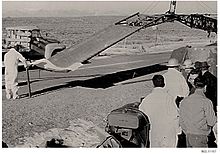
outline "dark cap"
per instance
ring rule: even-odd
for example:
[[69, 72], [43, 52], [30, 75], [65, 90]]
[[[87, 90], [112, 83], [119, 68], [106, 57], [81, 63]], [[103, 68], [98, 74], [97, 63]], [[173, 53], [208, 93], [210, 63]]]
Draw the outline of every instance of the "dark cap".
[[203, 78], [201, 77], [197, 77], [196, 79], [195, 77], [194, 83], [195, 87], [200, 88], [206, 87], [205, 86], [205, 82]]
[[210, 67], [206, 61], [201, 63], [201, 68], [209, 68]]
[[202, 62], [198, 61], [196, 61], [194, 65], [194, 66], [196, 69], [200, 69], [202, 66]]

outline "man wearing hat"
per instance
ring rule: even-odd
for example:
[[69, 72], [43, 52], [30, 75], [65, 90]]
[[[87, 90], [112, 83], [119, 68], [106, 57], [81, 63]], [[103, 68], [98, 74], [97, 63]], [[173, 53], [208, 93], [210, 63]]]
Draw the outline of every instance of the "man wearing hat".
[[17, 79], [18, 73], [18, 62], [21, 61], [26, 69], [27, 65], [26, 60], [18, 51], [15, 50], [15, 44], [11, 44], [10, 49], [7, 50], [7, 52], [4, 57], [5, 71], [5, 81], [6, 93], [6, 97], [7, 99], [11, 99], [11, 98], [15, 99], [19, 98], [18, 93], [17, 95], [18, 87]]
[[202, 75], [202, 73], [200, 69], [193, 69], [193, 71], [192, 69], [188, 75], [187, 80], [187, 81], [189, 88], [190, 92], [189, 95], [190, 95], [195, 92], [194, 81], [198, 76], [201, 77]]
[[[213, 110], [214, 108], [215, 115], [217, 115], [217, 79], [213, 74], [209, 72], [209, 67], [210, 67], [206, 61], [205, 62], [201, 62], [201, 67], [202, 75], [205, 85], [206, 86], [205, 91], [204, 93], [207, 98], [210, 99], [213, 105]], [[216, 139], [213, 132], [212, 130], [208, 136], [208, 141], [209, 147], [217, 147], [216, 143], [215, 142]]]
[[217, 79], [213, 74], [208, 71], [210, 70], [208, 70], [210, 66], [209, 66], [207, 62], [205, 61], [206, 62], [202, 62], [201, 65], [202, 76], [204, 80], [206, 86], [205, 93], [206, 97], [210, 99], [212, 101], [214, 110], [216, 115], [217, 115]]
[[195, 69], [201, 70], [201, 68], [202, 62], [198, 61], [196, 61], [194, 65]]
[[[176, 104], [176, 108], [177, 106], [178, 108], [181, 101], [183, 98], [188, 96], [189, 94], [189, 88], [187, 83], [184, 77], [180, 71], [180, 66], [178, 60], [174, 58], [172, 58], [168, 61], [167, 68], [168, 66], [168, 71], [163, 75], [164, 77], [165, 83], [165, 87], [164, 87], [167, 92], [173, 97], [173, 103]], [[185, 147], [185, 142], [184, 144], [185, 138], [185, 137], [183, 133], [181, 135], [181, 132], [178, 132], [178, 142], [177, 147]]]
[[181, 98], [183, 98], [189, 95], [189, 88], [187, 83], [185, 79], [180, 71], [179, 64], [178, 60], [174, 58], [171, 58], [168, 63], [167, 65], [168, 67], [168, 71], [163, 75], [165, 80], [165, 88], [170, 95], [173, 96], [173, 97], [177, 104], [178, 107], [181, 100]]
[[209, 99], [206, 98], [203, 92], [204, 90], [205, 84], [202, 77], [197, 77], [194, 82], [195, 89], [195, 93], [192, 94], [188, 97], [183, 99], [182, 103], [180, 105], [180, 125], [186, 135], [187, 147], [208, 147], [208, 136], [211, 131], [211, 129], [216, 123], [217, 119], [214, 112], [213, 108], [212, 103]]

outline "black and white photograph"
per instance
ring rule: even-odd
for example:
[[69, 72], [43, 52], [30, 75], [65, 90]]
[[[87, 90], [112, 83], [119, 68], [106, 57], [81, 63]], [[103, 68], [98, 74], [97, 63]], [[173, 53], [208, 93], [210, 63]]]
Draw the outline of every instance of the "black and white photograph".
[[6, 153], [6, 148], [23, 148], [27, 149], [36, 148], [72, 148], [77, 149], [124, 148], [148, 148], [140, 152], [151, 152], [147, 150], [160, 148], [173, 149], [196, 149], [198, 153], [217, 153], [218, 147], [217, 115], [218, 111], [217, 98], [217, 10], [217, 1], [181, 1], [175, 0], [155, 1], [20, 1], [2, 0], [2, 7], [2, 122], [2, 147]]

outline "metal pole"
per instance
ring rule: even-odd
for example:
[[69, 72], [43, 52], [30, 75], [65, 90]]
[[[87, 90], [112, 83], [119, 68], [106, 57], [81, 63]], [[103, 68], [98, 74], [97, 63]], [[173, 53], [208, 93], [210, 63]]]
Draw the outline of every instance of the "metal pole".
[[40, 80], [40, 69], [38, 69], [38, 76]]
[[125, 38], [124, 41], [124, 48], [126, 48], [126, 39], [128, 38]]
[[27, 81], [29, 94], [29, 98], [31, 98], [31, 89], [30, 82], [29, 71], [27, 67], [26, 69], [27, 77]]

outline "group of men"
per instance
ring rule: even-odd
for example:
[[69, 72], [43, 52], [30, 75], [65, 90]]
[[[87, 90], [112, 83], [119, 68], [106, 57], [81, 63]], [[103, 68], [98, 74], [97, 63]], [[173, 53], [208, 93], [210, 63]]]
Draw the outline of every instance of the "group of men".
[[[198, 61], [193, 64], [188, 58], [181, 67], [177, 59], [171, 58], [168, 63], [168, 71], [162, 75], [154, 75], [152, 80], [153, 82], [154, 88], [150, 94], [144, 98], [139, 107], [140, 110], [148, 116], [151, 124], [150, 135], [150, 147], [168, 147], [170, 148], [177, 147], [181, 136], [185, 135], [185, 143], [186, 147], [208, 147], [209, 137], [215, 138], [216, 134], [217, 112], [217, 78], [208, 71], [209, 66], [207, 62], [200, 62]], [[214, 128], [214, 134], [213, 131], [213, 126]]]

